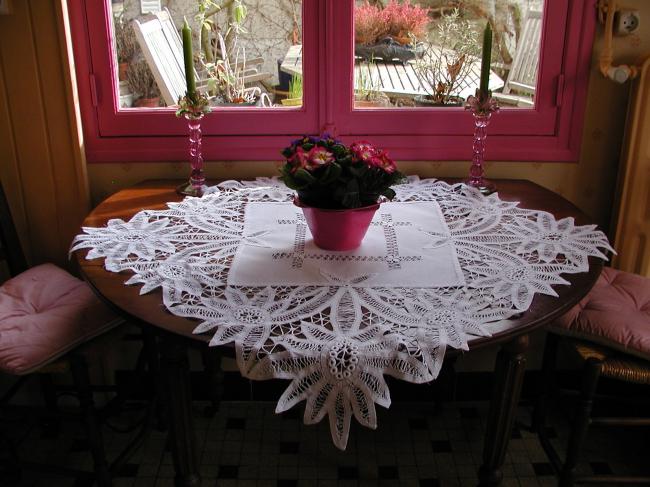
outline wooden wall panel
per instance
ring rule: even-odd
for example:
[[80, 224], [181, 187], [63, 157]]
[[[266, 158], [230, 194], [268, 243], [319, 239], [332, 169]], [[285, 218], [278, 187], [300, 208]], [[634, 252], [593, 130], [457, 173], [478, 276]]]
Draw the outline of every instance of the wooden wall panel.
[[635, 92], [631, 104], [626, 155], [621, 168], [619, 186], [619, 207], [616, 224], [616, 232], [614, 246], [619, 254], [613, 258], [613, 263], [616, 268], [650, 277], [650, 140], [647, 136], [650, 132], [650, 57], [644, 63], [639, 79], [635, 81]]
[[[70, 116], [73, 109], [69, 102], [67, 82], [69, 78], [65, 73], [68, 68], [64, 42], [49, 42], [49, 48], [40, 48], [36, 50], [36, 57], [44, 91], [43, 110], [50, 158], [49, 164], [55, 196], [58, 227], [58, 248], [67, 252], [72, 236], [76, 234], [80, 223], [88, 212], [88, 200], [84, 197], [87, 193], [85, 181], [77, 182], [76, 158], [75, 153], [82, 151], [74, 137], [73, 121]], [[34, 32], [38, 32], [39, 46], [46, 39], [58, 40], [63, 39], [62, 24], [58, 23], [57, 2], [49, 0], [39, 0], [31, 3], [38, 4], [38, 15], [32, 9], [32, 21]]]
[[67, 251], [71, 240], [89, 208], [86, 183], [80, 176], [79, 165], [83, 163], [75, 125], [74, 106], [70, 105], [72, 86], [68, 73], [69, 61], [65, 41], [62, 0], [26, 0], [15, 3], [13, 14], [0, 17], [0, 66], [4, 87], [4, 124], [0, 125], [0, 140], [13, 139], [13, 150], [3, 150], [2, 184], [12, 189], [9, 193], [12, 211], [24, 229], [22, 233], [27, 253], [34, 264], [48, 261], [67, 266]]
[[[20, 173], [18, 168], [15, 141], [8, 104], [8, 94], [4, 77], [4, 70], [0, 69], [0, 178], [7, 197], [12, 205], [13, 218], [19, 235], [26, 251], [30, 249], [24, 244], [29, 241], [27, 217], [23, 200], [23, 196]], [[0, 68], [3, 66], [2, 54], [0, 50]]]

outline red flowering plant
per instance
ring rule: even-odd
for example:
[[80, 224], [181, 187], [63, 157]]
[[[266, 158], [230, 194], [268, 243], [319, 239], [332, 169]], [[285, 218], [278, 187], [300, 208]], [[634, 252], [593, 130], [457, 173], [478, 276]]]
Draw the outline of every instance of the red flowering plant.
[[382, 10], [378, 6], [367, 3], [356, 6], [354, 11], [355, 27], [355, 43], [370, 45], [374, 44], [388, 35], [390, 29]]
[[429, 13], [430, 9], [411, 4], [410, 0], [399, 1], [395, 0], [390, 0], [384, 9], [376, 5], [370, 4], [367, 0], [362, 4], [355, 6], [355, 43], [367, 45], [375, 44], [388, 37], [402, 44], [412, 44], [414, 40], [421, 41], [426, 39], [430, 22]]
[[389, 27], [389, 35], [402, 44], [410, 43], [410, 35], [419, 40], [425, 39], [427, 34], [427, 28], [430, 21], [428, 16], [429, 8], [423, 8], [417, 5], [412, 5], [409, 0], [405, 0], [401, 3], [396, 0], [390, 0], [387, 6], [383, 9], [382, 13]]
[[282, 153], [287, 162], [281, 167], [281, 178], [288, 187], [297, 191], [298, 196], [303, 204], [319, 208], [336, 209], [359, 208], [377, 203], [381, 196], [390, 200], [396, 195], [391, 186], [402, 181], [405, 177], [398, 171], [394, 162], [385, 151], [378, 149], [369, 142], [355, 142], [348, 148], [339, 140], [325, 133], [320, 137], [305, 136], [292, 142]]

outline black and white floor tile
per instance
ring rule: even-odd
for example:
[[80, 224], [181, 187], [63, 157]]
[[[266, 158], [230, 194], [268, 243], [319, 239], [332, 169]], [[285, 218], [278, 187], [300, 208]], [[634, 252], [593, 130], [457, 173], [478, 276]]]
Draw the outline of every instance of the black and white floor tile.
[[[347, 451], [341, 452], [332, 445], [327, 421], [315, 426], [304, 426], [299, 410], [276, 416], [272, 402], [223, 402], [218, 414], [212, 418], [203, 417], [201, 404], [196, 402], [195, 431], [200, 450], [201, 473], [204, 487], [426, 487], [477, 486], [476, 470], [480, 466], [487, 402], [449, 404], [437, 415], [432, 415], [433, 407], [425, 403], [393, 405], [390, 410], [379, 410], [379, 429], [372, 431], [354, 424]], [[648, 469], [646, 459], [648, 444], [642, 433], [593, 431], [584, 453], [585, 461], [578, 466], [581, 473], [628, 473]], [[557, 486], [548, 460], [535, 435], [528, 432], [524, 425], [529, 422], [527, 409], [520, 408], [518, 424], [513, 433], [504, 467], [504, 487]], [[166, 433], [154, 430], [144, 444], [133, 456], [114, 482], [114, 487], [170, 487], [174, 485], [172, 459], [166, 444]], [[83, 442], [74, 438], [83, 436], [69, 427], [57, 438], [49, 438], [36, 427], [26, 433], [20, 452], [35, 461], [45, 459], [80, 468], [90, 468], [92, 464]], [[25, 474], [18, 485], [28, 487], [86, 487], [87, 480]], [[550, 436], [561, 452], [566, 442], [568, 424], [555, 417], [549, 427]], [[105, 439], [109, 455], [117, 455], [125, 440], [123, 436], [107, 429]]]

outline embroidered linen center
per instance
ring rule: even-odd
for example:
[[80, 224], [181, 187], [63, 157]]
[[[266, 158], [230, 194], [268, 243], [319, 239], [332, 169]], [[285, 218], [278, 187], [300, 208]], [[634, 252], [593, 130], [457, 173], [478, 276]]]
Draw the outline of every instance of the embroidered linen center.
[[312, 425], [328, 415], [333, 441], [341, 450], [346, 447], [352, 415], [364, 426], [377, 428], [375, 403], [388, 408], [391, 398], [384, 378], [385, 374], [414, 383], [425, 383], [438, 377], [446, 347], [466, 349], [473, 338], [488, 335], [490, 325], [528, 309], [536, 293], [558, 296], [551, 286], [569, 283], [560, 274], [587, 272], [589, 255], [606, 259], [601, 250], [612, 250], [604, 234], [592, 226], [576, 226], [572, 218], [557, 220], [547, 212], [519, 208], [517, 203], [501, 201], [496, 193], [487, 197], [465, 185], [410, 178], [409, 183], [396, 186], [396, 202], [437, 202], [444, 218], [442, 229], [420, 228], [427, 240], [421, 252], [446, 246], [455, 249], [465, 285], [429, 286], [392, 286], [367, 284], [376, 274], [348, 275], [330, 269], [319, 272], [324, 285], [228, 285], [229, 273], [238, 250], [246, 246], [265, 248], [268, 229], [245, 226], [246, 207], [254, 203], [290, 202], [294, 194], [275, 179], [221, 183], [202, 198], [188, 198], [161, 211], [143, 210], [129, 221], [111, 220], [104, 228], [84, 228], [84, 233], [76, 237], [70, 251], [89, 248], [87, 259], [104, 257], [106, 269], [113, 272], [129, 271], [133, 274], [125, 284], [142, 284], [141, 295], [161, 287], [165, 306], [172, 314], [199, 320], [195, 333], [212, 333], [211, 346], [235, 343], [238, 365], [243, 376], [258, 380], [280, 378], [292, 381], [277, 403], [278, 414], [305, 400], [304, 422]]
[[378, 210], [360, 247], [352, 251], [340, 252], [320, 249], [314, 243], [301, 209], [292, 204], [268, 202], [248, 202], [245, 212], [244, 235], [258, 231], [258, 242], [239, 246], [229, 271], [227, 284], [231, 286], [270, 285], [329, 285], [331, 274], [344, 281], [365, 276], [357, 285], [367, 287], [417, 287], [462, 286], [465, 282], [452, 242], [446, 242], [431, 247], [431, 234], [449, 232], [436, 201], [383, 204]]

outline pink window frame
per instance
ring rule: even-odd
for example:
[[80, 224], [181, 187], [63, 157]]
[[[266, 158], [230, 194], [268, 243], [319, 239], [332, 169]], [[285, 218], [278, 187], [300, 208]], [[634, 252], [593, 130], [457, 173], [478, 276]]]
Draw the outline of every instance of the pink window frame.
[[[111, 53], [112, 37], [110, 0], [71, 0], [70, 17], [81, 110], [83, 120], [87, 159], [92, 162], [179, 160], [186, 157], [187, 125], [182, 119], [176, 119], [173, 108], [135, 109], [120, 109], [117, 94], [117, 74]], [[257, 160], [272, 157], [276, 159], [288, 133], [318, 132], [319, 80], [320, 67], [315, 63], [304, 71], [303, 107], [294, 108], [253, 109], [249, 108], [221, 107], [204, 119], [202, 126], [204, 137], [204, 158], [234, 160]], [[317, 59], [320, 50], [318, 17], [321, 0], [303, 0], [303, 51], [305, 59]], [[264, 134], [261, 138], [251, 136], [259, 133]]]
[[[352, 105], [353, 41], [353, 0], [303, 0], [303, 34], [305, 91], [303, 108], [248, 109], [220, 108], [204, 120], [204, 154], [208, 160], [275, 160], [289, 138], [303, 133], [332, 132], [347, 140], [369, 139], [386, 149], [398, 160], [468, 160], [471, 156], [472, 117], [461, 108], [373, 109], [354, 109]], [[546, 0], [536, 106], [532, 109], [503, 109], [492, 121], [486, 155], [492, 160], [577, 161], [579, 157], [595, 22], [595, 0]], [[71, 25], [88, 161], [96, 162], [183, 160], [186, 156], [186, 129], [183, 122], [174, 118], [171, 109], [118, 110], [115, 92], [116, 74], [110, 51], [110, 0], [71, 0]]]

